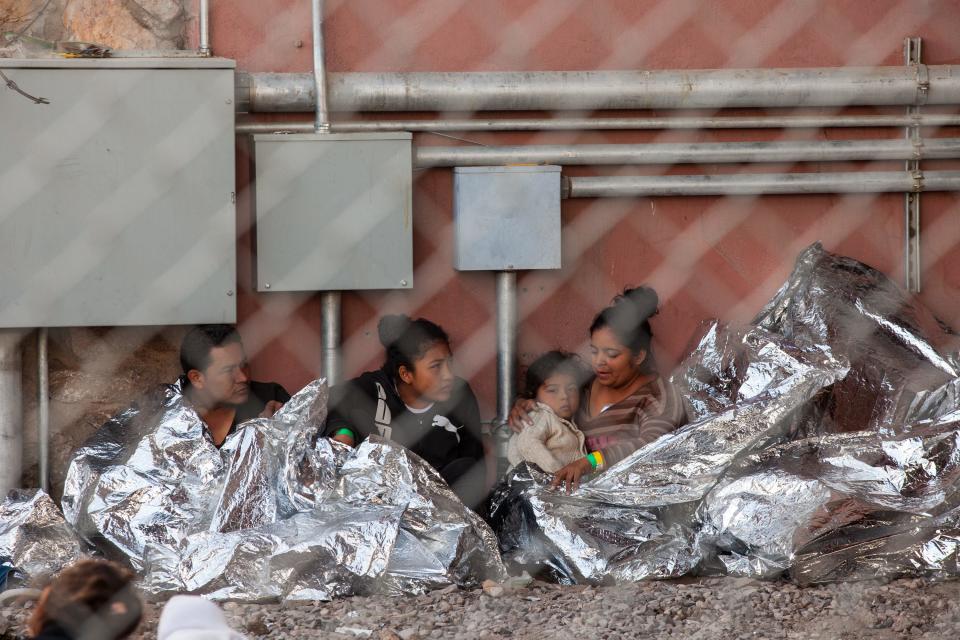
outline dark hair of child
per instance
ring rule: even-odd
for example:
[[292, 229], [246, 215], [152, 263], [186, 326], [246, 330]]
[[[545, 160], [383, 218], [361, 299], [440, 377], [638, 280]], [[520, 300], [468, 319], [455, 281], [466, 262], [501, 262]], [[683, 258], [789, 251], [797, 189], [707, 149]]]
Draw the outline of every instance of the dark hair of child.
[[537, 358], [527, 369], [525, 374], [522, 397], [534, 399], [539, 389], [547, 379], [560, 373], [565, 373], [571, 375], [579, 388], [583, 386], [589, 378], [588, 369], [578, 356], [572, 353], [556, 350], [545, 353]]

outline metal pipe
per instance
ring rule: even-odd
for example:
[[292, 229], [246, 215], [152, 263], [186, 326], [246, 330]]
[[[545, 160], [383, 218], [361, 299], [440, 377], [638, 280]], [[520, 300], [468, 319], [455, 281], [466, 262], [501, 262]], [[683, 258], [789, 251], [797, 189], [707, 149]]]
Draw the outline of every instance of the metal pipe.
[[330, 131], [327, 97], [323, 34], [324, 0], [312, 0], [312, 25], [313, 47], [313, 78], [315, 101], [315, 128], [317, 132], [326, 133]]
[[[858, 105], [891, 106], [918, 104], [955, 104], [960, 102], [960, 66], [949, 65], [909, 67], [849, 67], [793, 69], [736, 69], [635, 71], [439, 72], [330, 73], [327, 79], [330, 111], [438, 111], [527, 110], [680, 109], [842, 107]], [[309, 112], [315, 109], [314, 79], [308, 74], [255, 73], [238, 80], [238, 109], [256, 112]]]
[[[920, 193], [904, 193], [904, 235], [905, 285], [907, 290], [913, 293], [919, 293], [921, 287], [920, 278], [921, 274], [920, 241], [921, 197]], [[922, 41], [920, 37], [907, 37], [904, 42], [905, 65], [921, 65]], [[905, 132], [906, 139], [918, 147], [922, 142], [921, 133], [917, 126], [908, 126]], [[919, 161], [921, 157], [915, 157], [905, 162], [905, 171], [912, 173], [919, 173], [921, 169]], [[920, 106], [907, 106], [907, 115], [911, 117], [919, 115]]]
[[467, 146], [415, 147], [415, 166], [419, 168], [466, 166], [493, 166], [511, 164], [594, 165], [617, 165], [705, 163], [796, 162], [903, 160], [925, 158], [960, 158], [960, 138], [924, 139], [921, 145], [902, 139], [875, 140], [753, 142], [574, 145], [536, 145], [501, 147]]
[[203, 56], [211, 56], [209, 25], [210, 21], [210, 15], [209, 0], [200, 0], [199, 13], [199, 54]]
[[[733, 143], [696, 143], [580, 145], [536, 145], [495, 147], [469, 146], [415, 147], [415, 165], [419, 168], [464, 166], [491, 166], [507, 164], [614, 165], [703, 163], [864, 161], [960, 158], [960, 138], [930, 138], [917, 142], [901, 139], [833, 141], [792, 141]], [[259, 125], [244, 127], [243, 132], [270, 132], [290, 128]], [[314, 126], [305, 124], [300, 129], [312, 132]], [[341, 131], [347, 128], [333, 125], [332, 131]]]
[[943, 171], [926, 173], [920, 176], [902, 172], [807, 173], [637, 176], [575, 177], [567, 179], [563, 190], [571, 198], [592, 197], [702, 196], [733, 195], [903, 192], [938, 191], [960, 191], [960, 171]]
[[21, 485], [23, 458], [23, 432], [22, 369], [21, 343], [26, 334], [21, 330], [1, 329], [0, 334], [0, 497], [5, 496], [8, 491]]
[[341, 378], [341, 366], [340, 347], [342, 334], [341, 323], [341, 293], [337, 291], [329, 291], [320, 293], [322, 337], [322, 374], [327, 380], [328, 385], [333, 385], [339, 382]]
[[48, 328], [39, 328], [37, 335], [37, 354], [38, 378], [37, 391], [38, 441], [39, 453], [38, 457], [40, 486], [48, 494], [50, 490], [49, 473], [49, 446], [50, 442], [49, 425], [49, 370], [48, 347]]
[[[332, 132], [375, 132], [398, 131], [425, 132], [510, 131], [623, 130], [665, 130], [831, 128], [900, 127], [914, 126], [929, 127], [960, 126], [960, 115], [948, 114], [927, 114], [918, 116], [888, 115], [845, 116], [841, 115], [740, 117], [736, 116], [701, 117], [605, 118], [575, 118], [404, 120], [330, 122]], [[278, 123], [244, 122], [236, 124], [236, 133], [243, 134], [273, 133], [280, 131], [295, 133], [309, 133], [315, 130], [315, 122], [297, 121]]]
[[497, 358], [497, 401], [498, 423], [505, 425], [516, 395], [517, 363], [517, 296], [516, 273], [511, 271], [502, 271], [496, 273], [496, 322]]
[[[341, 323], [341, 294], [337, 291], [321, 292], [322, 374], [331, 386], [339, 382], [341, 374], [341, 359], [340, 348], [342, 332]], [[323, 44], [323, 22], [324, 0], [312, 0], [313, 56], [314, 72], [312, 77], [314, 94], [318, 98], [315, 103], [315, 115], [314, 130], [318, 133], [330, 133], [329, 115], [327, 108], [324, 49]]]

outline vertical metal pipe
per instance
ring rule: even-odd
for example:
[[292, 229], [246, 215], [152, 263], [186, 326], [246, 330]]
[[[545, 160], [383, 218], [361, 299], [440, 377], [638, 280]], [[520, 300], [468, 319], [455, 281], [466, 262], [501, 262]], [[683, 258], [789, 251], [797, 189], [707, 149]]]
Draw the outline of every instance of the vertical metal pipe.
[[39, 479], [41, 488], [48, 493], [50, 489], [49, 482], [49, 445], [50, 441], [49, 428], [49, 371], [48, 348], [48, 328], [39, 328], [37, 336], [38, 379], [37, 390], [38, 441], [39, 449]]
[[498, 423], [505, 424], [516, 395], [517, 361], [517, 304], [516, 273], [511, 271], [502, 271], [496, 273], [496, 303], [497, 375], [497, 401]]
[[21, 480], [23, 456], [23, 435], [22, 370], [21, 342], [24, 336], [24, 331], [5, 329], [0, 331], [0, 499], [10, 490], [20, 486]]
[[[329, 386], [341, 381], [341, 360], [340, 347], [342, 335], [341, 320], [341, 294], [337, 291], [321, 292], [322, 358], [322, 372]], [[320, 133], [330, 133], [329, 115], [327, 105], [323, 32], [324, 0], [312, 0], [312, 15], [314, 79], [314, 89], [316, 97], [315, 110], [315, 132]]]
[[341, 325], [341, 295], [339, 291], [330, 291], [321, 293], [322, 356], [322, 373], [330, 386], [340, 381], [341, 373], [341, 366], [340, 347], [342, 334]]
[[[905, 285], [908, 291], [919, 294], [921, 288], [920, 275], [920, 205], [921, 193], [904, 193], [904, 237]], [[915, 124], [906, 128], [905, 137], [911, 141], [916, 151], [916, 159], [908, 160], [905, 165], [906, 171], [912, 174], [918, 182], [922, 181], [919, 154], [922, 144], [919, 126]], [[904, 42], [904, 56], [906, 65], [919, 69], [921, 62], [921, 37], [907, 37]], [[907, 107], [907, 115], [913, 117], [919, 115], [921, 107], [914, 105]]]
[[209, 0], [200, 0], [199, 14], [199, 51], [200, 55], [207, 56], [211, 55], [209, 28], [210, 16]]
[[330, 124], [327, 99], [323, 33], [323, 22], [324, 0], [312, 0], [313, 53], [314, 73], [314, 86], [316, 98], [315, 109], [315, 128], [317, 132], [326, 133], [330, 132]]

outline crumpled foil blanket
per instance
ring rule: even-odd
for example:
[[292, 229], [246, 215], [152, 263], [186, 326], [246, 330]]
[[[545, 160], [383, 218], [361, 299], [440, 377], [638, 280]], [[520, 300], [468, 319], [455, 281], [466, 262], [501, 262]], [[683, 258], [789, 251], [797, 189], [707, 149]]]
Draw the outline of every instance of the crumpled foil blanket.
[[[945, 347], [950, 337], [926, 310], [875, 269], [813, 245], [802, 253], [788, 281], [748, 327], [706, 322], [697, 344], [673, 377], [690, 404], [691, 423], [633, 453], [568, 496], [548, 488], [550, 477], [528, 464], [514, 468], [492, 497], [490, 514], [504, 559], [511, 565], [560, 582], [606, 583], [699, 574], [773, 578], [785, 574], [801, 584], [906, 575], [941, 577], [960, 575], [960, 383], [956, 356]], [[176, 385], [165, 387], [118, 414], [73, 456], [65, 488], [62, 511], [83, 540], [65, 523], [45, 493], [17, 493], [0, 504], [0, 553], [28, 575], [54, 571], [93, 545], [102, 553], [125, 560], [141, 572], [148, 594], [187, 592], [234, 600], [323, 599], [357, 593], [411, 593], [505, 575], [493, 532], [458, 500], [431, 467], [400, 447], [374, 437], [355, 450], [318, 437], [326, 406], [326, 385], [317, 380], [295, 396], [274, 418], [245, 423], [218, 451]]]
[[799, 255], [793, 274], [749, 327], [731, 327], [718, 322], [706, 323], [698, 342], [672, 378], [689, 402], [691, 423], [643, 448], [584, 484], [570, 497], [549, 488], [549, 476], [524, 464], [513, 469], [494, 494], [490, 516], [508, 565], [564, 582], [605, 583], [698, 574], [773, 578], [785, 574], [800, 583], [914, 575], [957, 576], [960, 541], [960, 392], [955, 355], [945, 352], [949, 337], [928, 311], [881, 273], [855, 260], [830, 254], [816, 243]]
[[59, 509], [50, 497], [40, 489], [19, 490], [15, 488], [0, 503], [0, 564], [12, 569], [13, 573], [7, 579], [10, 584], [17, 582], [27, 583], [33, 581], [40, 583], [66, 565], [79, 560], [89, 554], [90, 549], [65, 520]]
[[297, 393], [273, 418], [246, 421], [217, 450], [177, 384], [166, 386], [114, 417], [74, 454], [67, 476], [62, 505], [67, 520], [106, 556], [125, 560], [143, 575], [142, 587], [148, 594], [197, 593], [216, 599], [246, 601], [328, 599], [344, 595], [375, 593], [417, 593], [454, 584], [471, 586], [486, 578], [501, 579], [505, 574], [492, 530], [475, 514], [465, 507], [432, 467], [407, 450], [388, 441], [372, 437], [355, 450], [318, 436], [326, 415], [327, 387], [320, 379]]

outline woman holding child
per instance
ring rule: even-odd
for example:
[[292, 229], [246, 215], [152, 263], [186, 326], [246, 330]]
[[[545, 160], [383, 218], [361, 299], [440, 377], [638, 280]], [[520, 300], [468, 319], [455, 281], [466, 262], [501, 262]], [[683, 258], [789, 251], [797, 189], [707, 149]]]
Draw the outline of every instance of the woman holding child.
[[[652, 332], [649, 320], [657, 311], [658, 297], [650, 287], [640, 287], [626, 290], [596, 316], [590, 327], [590, 357], [594, 377], [584, 386], [575, 416], [576, 424], [583, 433], [586, 455], [575, 451], [572, 461], [555, 472], [553, 486], [564, 486], [568, 492], [578, 487], [582, 475], [601, 471], [615, 464], [646, 444], [678, 428], [688, 422], [685, 406], [678, 390], [658, 373], [652, 351]], [[525, 398], [516, 403], [510, 417], [511, 427], [519, 433], [532, 424], [531, 413], [536, 417], [536, 400]]]
[[[575, 355], [551, 351], [532, 364], [526, 377], [526, 397], [516, 402], [509, 421], [517, 433], [507, 455], [513, 465], [525, 459], [554, 474], [554, 486], [565, 486], [568, 492], [577, 487], [583, 475], [609, 468], [644, 445], [687, 423], [686, 409], [677, 390], [659, 375], [652, 355], [650, 317], [657, 312], [658, 297], [650, 287], [627, 289], [595, 317], [590, 327], [591, 377], [585, 374]], [[391, 439], [411, 449], [438, 470], [470, 507], [478, 507], [485, 494], [483, 455], [478, 404], [468, 384], [452, 374], [449, 338], [442, 328], [426, 319], [412, 320], [406, 316], [385, 316], [378, 327], [386, 355], [385, 365], [332, 389], [326, 435], [354, 447], [371, 434]]]

